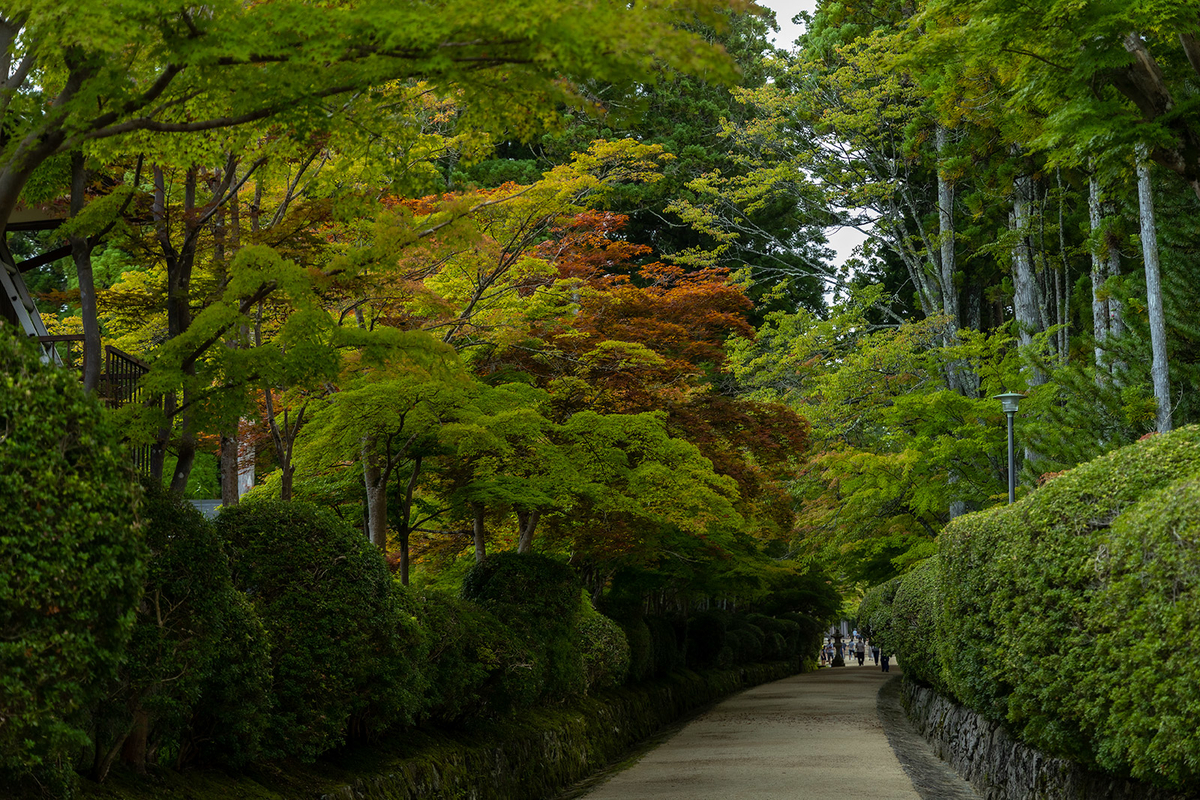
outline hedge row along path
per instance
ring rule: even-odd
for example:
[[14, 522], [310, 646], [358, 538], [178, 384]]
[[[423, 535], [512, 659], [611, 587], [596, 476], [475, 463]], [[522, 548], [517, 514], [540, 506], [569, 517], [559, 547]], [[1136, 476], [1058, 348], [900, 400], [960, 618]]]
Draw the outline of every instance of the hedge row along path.
[[950, 767], [936, 757], [927, 743], [909, 726], [899, 705], [898, 668], [885, 673], [868, 661], [864, 667], [825, 668], [747, 690], [719, 704], [682, 727], [674, 736], [585, 796], [589, 800], [844, 800], [849, 797], [888, 800], [975, 800], [979, 797]]

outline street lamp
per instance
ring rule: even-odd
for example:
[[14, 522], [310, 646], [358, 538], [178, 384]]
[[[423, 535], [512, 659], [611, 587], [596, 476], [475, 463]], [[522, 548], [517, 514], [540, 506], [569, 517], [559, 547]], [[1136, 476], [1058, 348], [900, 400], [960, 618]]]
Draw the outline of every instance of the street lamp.
[[1014, 416], [1018, 409], [1019, 401], [1026, 396], [1019, 393], [1008, 392], [996, 395], [992, 399], [1001, 400], [1003, 410], [1007, 416], [1008, 471], [1008, 502], [1012, 505], [1015, 501], [1015, 461], [1014, 438]]

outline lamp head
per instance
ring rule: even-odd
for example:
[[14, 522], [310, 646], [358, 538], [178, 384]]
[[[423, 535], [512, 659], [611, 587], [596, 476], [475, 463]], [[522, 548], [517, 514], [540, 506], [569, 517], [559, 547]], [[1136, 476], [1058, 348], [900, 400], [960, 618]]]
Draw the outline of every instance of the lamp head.
[[992, 399], [1001, 400], [1003, 412], [1010, 414], [1015, 413], [1018, 409], [1019, 401], [1027, 395], [1019, 393], [1007, 392], [1006, 393], [995, 395]]

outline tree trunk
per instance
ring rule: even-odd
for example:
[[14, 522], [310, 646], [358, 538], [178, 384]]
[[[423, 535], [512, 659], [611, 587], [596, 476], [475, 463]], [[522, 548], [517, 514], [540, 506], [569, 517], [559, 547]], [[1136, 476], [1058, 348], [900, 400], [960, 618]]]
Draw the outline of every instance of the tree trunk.
[[518, 544], [517, 553], [527, 553], [532, 552], [532, 547], [535, 531], [540, 519], [540, 510], [518, 512], [519, 534]]
[[936, 134], [939, 157], [939, 165], [937, 176], [940, 246], [940, 280], [942, 292], [943, 313], [949, 317], [955, 329], [961, 326], [961, 318], [958, 292], [955, 286], [956, 257], [953, 212], [955, 189], [946, 172], [945, 163], [949, 154], [948, 132], [944, 126], [938, 125]]
[[371, 541], [382, 551], [386, 550], [387, 524], [387, 506], [386, 489], [389, 476], [386, 461], [376, 451], [376, 439], [369, 437], [363, 440], [362, 452], [368, 513], [368, 534]]
[[475, 558], [476, 563], [480, 563], [486, 558], [485, 523], [485, 510], [483, 504], [476, 504], [473, 506], [474, 516], [473, 530]]
[[236, 505], [239, 499], [239, 443], [237, 435], [230, 436], [222, 434], [220, 438], [220, 477], [221, 499], [223, 506], [229, 506]]
[[[92, 393], [99, 388], [102, 354], [102, 349], [93, 268], [91, 257], [94, 243], [86, 234], [78, 233], [68, 238], [79, 284], [81, 313], [84, 339], [83, 388]], [[83, 210], [86, 200], [85, 195], [88, 177], [82, 152], [78, 151], [71, 154], [71, 186], [70, 209], [71, 216], [75, 217]]]
[[398, 524], [399, 563], [401, 583], [405, 586], [409, 585], [410, 560], [409, 541], [412, 530], [412, 503], [415, 490], [422, 468], [423, 457], [418, 455], [413, 458], [413, 466], [400, 503], [401, 519]]
[[[957, 332], [963, 325], [959, 293], [955, 278], [957, 267], [953, 209], [956, 188], [947, 173], [945, 164], [949, 156], [949, 133], [944, 126], [939, 125], [936, 132], [939, 161], [937, 176], [940, 244], [940, 277], [942, 312], [950, 319], [951, 327], [944, 338], [944, 345], [953, 346], [959, 342]], [[947, 381], [950, 388], [967, 397], [975, 397], [978, 393], [978, 377], [965, 361], [957, 360], [947, 365]], [[952, 507], [951, 516], [955, 515]]]
[[1172, 431], [1172, 417], [1166, 336], [1156, 224], [1148, 153], [1145, 144], [1137, 147], [1137, 163], [1140, 222], [1140, 231], [1146, 275], [1147, 299], [1152, 355], [1151, 372], [1157, 408], [1157, 427], [1159, 434]]
[[[1032, 344], [1034, 334], [1040, 330], [1040, 317], [1038, 301], [1038, 285], [1034, 271], [1028, 235], [1030, 230], [1032, 191], [1032, 178], [1023, 168], [1014, 180], [1013, 223], [1018, 238], [1013, 250], [1014, 310], [1020, 343], [1023, 347]], [[1029, 381], [1030, 386], [1040, 385], [1046, 381], [1040, 370], [1034, 370]]]
[[1103, 359], [1104, 345], [1109, 335], [1109, 306], [1105, 284], [1107, 273], [1105, 237], [1102, 232], [1103, 221], [1099, 181], [1093, 173], [1089, 181], [1089, 217], [1093, 243], [1091, 255], [1092, 267], [1091, 272], [1092, 294], [1093, 334], [1095, 343], [1094, 354], [1097, 382], [1102, 383], [1108, 371]]

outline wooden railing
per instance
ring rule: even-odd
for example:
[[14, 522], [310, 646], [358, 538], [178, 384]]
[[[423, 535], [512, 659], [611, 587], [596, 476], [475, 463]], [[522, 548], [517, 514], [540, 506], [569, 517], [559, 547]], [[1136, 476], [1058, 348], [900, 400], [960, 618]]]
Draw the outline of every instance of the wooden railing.
[[[99, 377], [97, 393], [112, 410], [133, 403], [160, 403], [162, 398], [147, 398], [139, 380], [149, 371], [149, 365], [137, 358], [110, 345], [105, 345], [104, 350], [103, 370]], [[80, 371], [81, 380], [85, 353], [83, 335], [56, 335], [37, 337], [40, 342], [61, 366]], [[151, 445], [133, 447], [134, 465], [137, 472], [145, 474], [149, 470]]]

